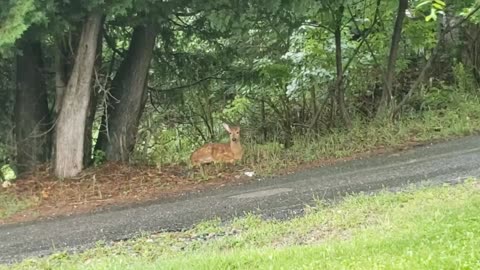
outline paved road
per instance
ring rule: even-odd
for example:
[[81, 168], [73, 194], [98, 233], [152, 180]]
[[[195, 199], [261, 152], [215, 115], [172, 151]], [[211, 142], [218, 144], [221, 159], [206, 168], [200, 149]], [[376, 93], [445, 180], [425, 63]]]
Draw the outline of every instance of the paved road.
[[332, 166], [314, 169], [286, 176], [253, 181], [247, 184], [238, 186], [229, 186], [212, 191], [186, 195], [173, 200], [164, 200], [144, 205], [113, 209], [108, 211], [17, 225], [8, 225], [0, 226], [0, 262], [6, 263], [20, 260], [27, 257], [47, 255], [54, 251], [67, 250], [78, 250], [90, 247], [100, 240], [108, 242], [134, 237], [140, 232], [154, 232], [187, 228], [202, 220], [220, 217], [224, 220], [249, 212], [254, 212], [269, 217], [282, 218], [300, 213], [306, 204], [311, 203], [314, 198], [336, 199], [347, 193], [363, 191], [369, 192], [384, 188], [399, 189], [410, 183], [420, 183], [426, 179], [434, 184], [460, 181], [471, 176], [480, 177], [480, 136], [472, 136], [439, 144], [420, 147], [398, 154], [384, 155], [362, 160], [346, 162]]

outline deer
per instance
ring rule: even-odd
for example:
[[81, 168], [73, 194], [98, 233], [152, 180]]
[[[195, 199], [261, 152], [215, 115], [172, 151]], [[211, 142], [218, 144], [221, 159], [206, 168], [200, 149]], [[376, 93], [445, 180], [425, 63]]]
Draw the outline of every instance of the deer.
[[223, 123], [223, 126], [229, 134], [230, 138], [230, 143], [208, 143], [202, 146], [196, 150], [191, 154], [190, 161], [193, 166], [200, 166], [204, 164], [215, 163], [230, 163], [232, 164], [239, 160], [241, 160], [243, 156], [243, 149], [240, 140], [240, 126], [233, 126], [231, 127], [227, 124]]

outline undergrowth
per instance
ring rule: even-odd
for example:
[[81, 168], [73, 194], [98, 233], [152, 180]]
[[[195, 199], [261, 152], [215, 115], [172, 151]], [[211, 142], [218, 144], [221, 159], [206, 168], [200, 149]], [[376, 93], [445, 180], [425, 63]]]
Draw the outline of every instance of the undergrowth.
[[407, 116], [393, 123], [363, 123], [358, 120], [350, 131], [338, 131], [322, 136], [303, 136], [294, 138], [294, 145], [288, 149], [283, 149], [279, 143], [259, 144], [245, 144], [246, 151], [244, 164], [261, 172], [273, 172], [280, 168], [285, 168], [307, 162], [318, 160], [343, 158], [381, 148], [393, 148], [409, 142], [420, 142], [469, 135], [480, 129], [480, 104], [477, 99], [469, 100], [464, 99], [458, 107], [432, 111], [426, 111], [421, 114]]
[[[423, 102], [419, 106], [421, 112], [404, 113], [402, 118], [394, 122], [366, 122], [362, 120], [354, 121], [353, 126], [350, 130], [336, 130], [320, 135], [309, 135], [295, 136], [292, 148], [285, 149], [279, 142], [272, 142], [260, 144], [245, 139], [241, 142], [246, 150], [241, 164], [260, 174], [270, 174], [275, 172], [279, 169], [289, 168], [301, 164], [319, 160], [344, 158], [359, 153], [367, 152], [381, 148], [393, 148], [409, 142], [422, 142], [439, 139], [468, 135], [480, 129], [480, 103], [475, 94], [471, 94], [461, 91], [455, 93], [449, 90], [430, 89], [429, 93], [423, 93]], [[190, 155], [195, 147], [186, 147], [179, 149], [177, 142], [170, 147], [167, 143], [155, 149], [150, 162], [157, 164], [170, 164], [174, 163], [188, 164]]]
[[[229, 106], [214, 116], [207, 132], [198, 126], [157, 127], [153, 130], [147, 129], [149, 136], [143, 136], [141, 142], [137, 145], [134, 159], [156, 165], [173, 164], [189, 164], [189, 156], [203, 141], [219, 135], [223, 136], [220, 142], [227, 142], [229, 138], [219, 123], [225, 119], [236, 119], [243, 122], [242, 129], [242, 143], [246, 151], [241, 164], [261, 174], [268, 174], [303, 163], [327, 159], [344, 158], [355, 154], [383, 148], [393, 148], [412, 141], [419, 142], [468, 135], [480, 129], [480, 88], [471, 71], [461, 63], [455, 63], [452, 67], [452, 81], [447, 81], [433, 78], [430, 82], [419, 87], [410, 98], [394, 122], [371, 120], [376, 104], [372, 104], [367, 108], [348, 108], [353, 121], [351, 129], [323, 130], [295, 130], [287, 132], [277, 123], [279, 119], [264, 119], [267, 123], [258, 123], [258, 118], [250, 118], [246, 108], [250, 105], [247, 98], [240, 96], [234, 100], [238, 106]], [[275, 140], [260, 144], [257, 135], [260, 128], [266, 128], [270, 136], [274, 137], [275, 129], [279, 133], [301, 132], [302, 134], [293, 135], [293, 146], [287, 149]], [[360, 113], [366, 110], [371, 112], [368, 117]], [[357, 104], [356, 100], [349, 100], [348, 104]], [[196, 135], [203, 132], [201, 141]], [[278, 133], [279, 137], [285, 136]]]
[[0, 219], [8, 218], [9, 217], [21, 211], [29, 208], [36, 204], [36, 200], [32, 198], [19, 198], [19, 197], [0, 190]]

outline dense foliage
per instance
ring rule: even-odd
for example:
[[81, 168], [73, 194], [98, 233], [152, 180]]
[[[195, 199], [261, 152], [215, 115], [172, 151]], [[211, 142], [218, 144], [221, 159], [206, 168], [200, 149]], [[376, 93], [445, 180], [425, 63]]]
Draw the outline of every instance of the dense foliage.
[[221, 122], [240, 124], [244, 131], [244, 140], [251, 144], [279, 143], [284, 149], [294, 146], [299, 135], [310, 138], [340, 130], [353, 130], [360, 123], [393, 123], [426, 111], [451, 109], [459, 95], [476, 97], [480, 75], [478, 71], [478, 7], [474, 0], [464, 0], [446, 4], [441, 0], [413, 1], [373, 0], [353, 1], [349, 0], [293, 1], [271, 0], [253, 1], [219, 0], [183, 1], [124, 0], [118, 1], [0, 0], [2, 8], [0, 12], [0, 164], [10, 164], [21, 171], [52, 160], [58, 177], [69, 177], [78, 174], [83, 168], [107, 160], [131, 161], [136, 160], [159, 163], [186, 161], [190, 152], [200, 144], [222, 138]]

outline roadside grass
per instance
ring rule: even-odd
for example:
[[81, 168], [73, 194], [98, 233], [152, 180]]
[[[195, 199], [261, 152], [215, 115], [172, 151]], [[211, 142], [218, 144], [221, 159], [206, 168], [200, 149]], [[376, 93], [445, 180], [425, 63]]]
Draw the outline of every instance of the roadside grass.
[[480, 267], [480, 183], [475, 180], [470, 180], [463, 184], [416, 188], [412, 187], [403, 192], [393, 193], [384, 191], [373, 195], [363, 195], [349, 196], [337, 204], [328, 204], [320, 201], [315, 205], [307, 208], [304, 216], [285, 221], [265, 220], [251, 214], [224, 224], [216, 220], [205, 222], [188, 231], [147, 235], [134, 240], [117, 243], [112, 246], [102, 245], [78, 254], [59, 253], [46, 258], [26, 260], [18, 264], [0, 267], [0, 269], [275, 269], [476, 269]]
[[[37, 200], [34, 198], [22, 198], [14, 194], [8, 192], [8, 190], [3, 190], [2, 184], [3, 184], [2, 178], [0, 178], [0, 220], [7, 218], [17, 213], [27, 209], [37, 204]], [[3, 178], [3, 180], [8, 181], [14, 181], [16, 177], [15, 173], [12, 168], [8, 165], [4, 165], [0, 167], [0, 173]]]
[[36, 204], [36, 200], [32, 198], [20, 198], [17, 196], [13, 194], [8, 194], [10, 193], [0, 191], [0, 219], [8, 218], [9, 217], [15, 214], [31, 207], [35, 205]]

